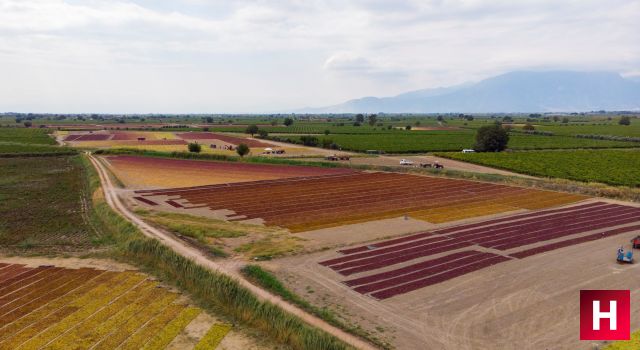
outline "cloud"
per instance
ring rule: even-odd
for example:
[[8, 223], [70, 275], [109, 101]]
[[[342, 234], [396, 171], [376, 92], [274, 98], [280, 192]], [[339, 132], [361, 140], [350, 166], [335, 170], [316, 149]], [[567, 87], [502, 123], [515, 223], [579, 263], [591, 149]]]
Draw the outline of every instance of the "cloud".
[[[632, 75], [640, 69], [640, 34], [637, 30], [638, 0], [580, 1], [536, 0], [396, 0], [255, 1], [151, 0], [0, 0], [0, 77], [14, 79], [0, 88], [0, 110], [16, 107], [44, 110], [54, 107], [41, 101], [59, 101], [55, 108], [91, 110], [104, 107], [101, 98], [112, 99], [109, 108], [120, 111], [264, 111], [333, 103], [363, 95], [391, 95], [413, 89], [456, 84], [518, 69], [538, 68], [617, 71]], [[147, 85], [147, 89], [126, 94], [127, 88]], [[98, 85], [102, 98], [95, 97], [92, 88]], [[184, 97], [185, 85], [191, 92]], [[182, 102], [170, 96], [181, 96]]]

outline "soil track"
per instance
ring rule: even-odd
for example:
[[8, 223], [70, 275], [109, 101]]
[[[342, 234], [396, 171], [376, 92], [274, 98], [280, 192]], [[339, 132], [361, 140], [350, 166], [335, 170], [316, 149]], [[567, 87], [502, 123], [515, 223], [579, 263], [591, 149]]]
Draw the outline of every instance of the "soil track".
[[236, 280], [260, 299], [277, 305], [286, 311], [300, 318], [305, 322], [326, 332], [359, 349], [376, 349], [372, 345], [354, 336], [328, 324], [322, 320], [306, 312], [263, 289], [250, 283], [239, 272], [242, 263], [237, 261], [227, 261], [221, 262], [212, 260], [198, 249], [177, 238], [173, 235], [163, 230], [158, 229], [148, 224], [131, 212], [123, 203], [119, 197], [103, 164], [89, 154], [89, 158], [99, 174], [106, 201], [113, 209], [137, 227], [147, 236], [158, 240], [172, 249], [177, 253], [213, 271], [224, 274]]

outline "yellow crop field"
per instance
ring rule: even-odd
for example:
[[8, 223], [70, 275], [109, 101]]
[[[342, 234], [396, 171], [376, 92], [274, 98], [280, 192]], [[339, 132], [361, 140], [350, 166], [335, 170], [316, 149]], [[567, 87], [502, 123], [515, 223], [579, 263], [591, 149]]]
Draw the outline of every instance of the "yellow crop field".
[[[0, 263], [0, 300], [4, 301], [0, 307], [0, 349], [90, 349], [164, 349], [176, 339], [203, 310], [196, 307], [188, 305], [180, 295], [163, 287], [143, 274], [134, 271], [116, 272], [86, 268], [76, 269], [49, 267], [26, 267], [22, 265]], [[202, 344], [212, 344], [214, 349], [231, 328], [225, 325], [213, 322], [208, 324], [209, 330], [193, 341], [193, 347], [202, 348]]]

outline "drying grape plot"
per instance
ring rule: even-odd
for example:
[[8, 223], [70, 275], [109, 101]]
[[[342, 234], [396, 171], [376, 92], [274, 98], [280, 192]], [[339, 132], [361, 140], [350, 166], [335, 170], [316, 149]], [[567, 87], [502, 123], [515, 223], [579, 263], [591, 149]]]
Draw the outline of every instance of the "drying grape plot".
[[[343, 282], [359, 293], [368, 294], [378, 299], [384, 299], [419, 289], [513, 259], [518, 259], [573, 245], [640, 230], [640, 208], [636, 207], [600, 202], [595, 202], [564, 208], [538, 211], [420, 233], [339, 251], [343, 255], [320, 263], [345, 276], [358, 275]], [[436, 259], [431, 257], [440, 254]]]

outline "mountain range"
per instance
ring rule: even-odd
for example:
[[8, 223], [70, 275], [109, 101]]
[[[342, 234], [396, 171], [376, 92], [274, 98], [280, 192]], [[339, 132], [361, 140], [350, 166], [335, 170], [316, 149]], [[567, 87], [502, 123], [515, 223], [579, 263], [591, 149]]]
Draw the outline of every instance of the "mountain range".
[[640, 81], [622, 78], [618, 73], [606, 72], [548, 71], [514, 71], [477, 82], [442, 88], [416, 90], [391, 97], [366, 97], [355, 99], [336, 105], [317, 108], [307, 108], [297, 111], [304, 113], [440, 113], [452, 112], [456, 113], [543, 112], [573, 112], [606, 110], [610, 111], [627, 110], [640, 110]]

